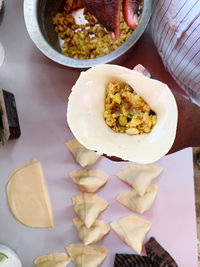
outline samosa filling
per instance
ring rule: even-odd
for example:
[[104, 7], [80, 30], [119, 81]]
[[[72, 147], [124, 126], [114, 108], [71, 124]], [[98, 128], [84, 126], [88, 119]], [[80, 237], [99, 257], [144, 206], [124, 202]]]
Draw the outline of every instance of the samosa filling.
[[124, 84], [117, 82], [110, 82], [106, 88], [105, 105], [104, 118], [108, 126], [114, 131], [118, 133], [126, 133], [130, 135], [137, 135], [143, 133], [147, 133], [151, 132], [152, 128], [157, 122], [157, 117], [154, 111], [152, 111], [148, 104], [144, 100], [143, 98], [136, 93], [130, 85], [124, 83]]

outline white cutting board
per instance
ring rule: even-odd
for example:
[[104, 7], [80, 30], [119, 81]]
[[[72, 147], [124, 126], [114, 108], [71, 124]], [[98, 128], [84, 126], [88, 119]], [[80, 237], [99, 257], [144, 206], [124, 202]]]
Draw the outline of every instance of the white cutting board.
[[[79, 71], [65, 68], [49, 60], [39, 52], [29, 38], [24, 25], [22, 10], [22, 0], [15, 1], [7, 0], [5, 4], [5, 13], [0, 25], [0, 40], [4, 47], [6, 56], [4, 63], [0, 70], [0, 86], [15, 94], [22, 133], [21, 137], [16, 141], [11, 141], [4, 147], [0, 149], [0, 242], [13, 248], [21, 258], [24, 267], [32, 267], [34, 258], [46, 253], [64, 251], [64, 246], [79, 241], [75, 227], [71, 221], [75, 214], [72, 206], [71, 197], [80, 193], [80, 191], [68, 176], [68, 172], [79, 167], [63, 144], [72, 136], [66, 125], [66, 102], [72, 86], [79, 75]], [[152, 222], [152, 227], [146, 240], [151, 236], [155, 236], [160, 243], [174, 258], [180, 267], [197, 267], [197, 242], [192, 159], [192, 149], [187, 149], [164, 158], [158, 162], [165, 170], [155, 182], [158, 186], [158, 194], [155, 202], [151, 210], [145, 213], [141, 217]], [[53, 210], [55, 225], [54, 229], [33, 229], [23, 226], [15, 220], [8, 208], [6, 194], [6, 186], [9, 174], [14, 168], [21, 166], [33, 158], [38, 159], [42, 164], [49, 192]], [[133, 213], [115, 200], [118, 194], [129, 187], [118, 179], [115, 174], [124, 163], [118, 163], [102, 158], [91, 168], [98, 168], [109, 174], [108, 184], [98, 192], [99, 196], [107, 200], [110, 204], [108, 208], [99, 218], [108, 222]], [[104, 246], [110, 251], [108, 256], [101, 267], [112, 267], [115, 252], [132, 252], [112, 231], [98, 244]], [[74, 266], [71, 262], [68, 267]]]
[[[14, 249], [20, 257], [25, 267], [33, 266], [33, 259], [40, 255], [57, 251], [64, 251], [64, 246], [79, 241], [76, 229], [72, 222], [72, 218], [75, 217], [71, 201], [71, 197], [81, 193], [80, 191], [68, 176], [68, 172], [79, 167], [74, 162], [71, 156], [61, 142], [56, 141], [56, 137], [52, 133], [52, 138], [47, 138], [45, 143], [49, 143], [48, 147], [43, 146], [43, 154], [36, 148], [31, 146], [27, 152], [19, 148], [17, 143], [13, 151], [8, 147], [4, 149], [4, 157], [0, 152], [1, 185], [0, 190], [1, 202], [0, 211], [1, 215], [0, 224], [0, 243], [4, 243]], [[197, 267], [196, 234], [192, 163], [192, 157], [191, 148], [164, 158], [158, 162], [164, 169], [163, 173], [154, 181], [158, 186], [158, 194], [152, 209], [139, 216], [152, 222], [152, 227], [147, 236], [146, 241], [153, 235], [174, 258], [180, 267]], [[22, 165], [24, 161], [31, 159], [31, 156], [37, 158], [42, 162], [45, 176], [51, 199], [55, 223], [54, 229], [32, 229], [24, 226], [17, 222], [8, 210], [5, 191], [9, 171], [16, 167]], [[105, 159], [101, 159], [91, 168], [97, 168], [106, 172], [109, 176], [109, 180], [106, 186], [99, 191], [98, 195], [108, 201], [110, 205], [106, 211], [101, 214], [100, 219], [109, 223], [118, 218], [129, 215], [133, 213], [116, 201], [117, 194], [130, 187], [120, 181], [115, 175], [116, 171], [125, 163], [115, 163]], [[108, 256], [101, 267], [106, 267], [113, 266], [114, 254], [117, 252], [132, 253], [131, 249], [124, 244], [112, 230], [99, 244], [104, 246], [110, 251]], [[13, 160], [9, 163], [6, 159], [5, 155], [9, 156], [11, 152]], [[74, 266], [71, 262], [68, 266]], [[21, 153], [19, 160], [18, 153]], [[54, 130], [49, 127], [49, 131]]]

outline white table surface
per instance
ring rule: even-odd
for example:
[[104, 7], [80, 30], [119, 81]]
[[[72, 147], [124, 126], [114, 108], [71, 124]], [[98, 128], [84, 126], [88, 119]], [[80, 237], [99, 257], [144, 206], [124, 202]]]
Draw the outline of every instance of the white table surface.
[[[34, 258], [41, 255], [58, 251], [63, 252], [66, 245], [79, 241], [75, 227], [71, 221], [75, 214], [72, 206], [71, 197], [80, 193], [80, 191], [68, 176], [69, 171], [79, 168], [63, 144], [73, 136], [66, 126], [66, 119], [67, 99], [72, 86], [80, 74], [78, 70], [68, 69], [49, 60], [39, 52], [30, 39], [25, 28], [23, 17], [22, 0], [6, 0], [4, 14], [0, 19], [0, 41], [5, 49], [5, 60], [3, 65], [0, 69], [0, 87], [14, 93], [16, 98], [18, 112], [22, 134], [18, 140], [8, 142], [5, 147], [0, 147], [0, 243], [7, 245], [14, 249], [22, 260], [24, 267], [32, 267]], [[140, 216], [152, 222], [152, 227], [146, 239], [154, 235], [161, 244], [175, 259], [180, 267], [197, 267], [197, 242], [193, 174], [192, 149], [186, 149], [175, 154], [165, 157], [158, 162], [165, 169], [161, 176], [154, 181], [158, 186], [158, 194], [152, 209]], [[55, 225], [54, 229], [34, 229], [23, 226], [15, 220], [8, 208], [6, 193], [6, 186], [9, 174], [13, 169], [34, 158], [42, 162], [46, 183], [49, 191], [54, 217]], [[97, 193], [110, 203], [109, 207], [99, 218], [108, 222], [133, 213], [121, 205], [115, 200], [118, 194], [129, 187], [114, 175], [123, 163], [112, 162], [102, 157], [92, 168], [98, 168], [108, 173], [110, 177], [107, 185]], [[105, 246], [110, 252], [102, 267], [113, 267], [114, 256], [115, 252], [132, 252], [112, 231], [98, 244]], [[71, 262], [68, 267], [74, 266]]]

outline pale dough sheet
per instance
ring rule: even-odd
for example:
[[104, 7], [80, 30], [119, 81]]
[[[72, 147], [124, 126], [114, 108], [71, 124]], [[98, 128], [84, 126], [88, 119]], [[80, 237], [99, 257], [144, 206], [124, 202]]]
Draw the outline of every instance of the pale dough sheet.
[[42, 168], [40, 162], [32, 160], [20, 168], [16, 168], [10, 175], [10, 180], [7, 186], [7, 194], [9, 207], [12, 213], [17, 220], [23, 224], [30, 227], [46, 228], [54, 226], [51, 206], [47, 189], [44, 179]]

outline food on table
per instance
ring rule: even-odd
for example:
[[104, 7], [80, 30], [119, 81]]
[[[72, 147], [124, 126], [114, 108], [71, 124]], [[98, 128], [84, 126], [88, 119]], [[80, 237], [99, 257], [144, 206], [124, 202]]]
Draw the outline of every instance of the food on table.
[[[75, 10], [82, 7], [80, 1], [76, 4], [74, 0], [73, 3], [66, 3], [63, 12], [58, 12], [53, 19], [53, 23], [56, 31], [59, 37], [63, 40], [62, 49], [62, 53], [66, 56], [78, 59], [85, 59], [96, 58], [107, 54], [116, 49], [121, 45], [129, 38], [133, 31], [133, 30], [128, 27], [123, 18], [122, 12], [121, 11], [120, 25], [121, 35], [118, 40], [111, 40], [109, 33], [105, 28], [96, 21], [95, 21], [93, 17], [86, 9], [82, 9], [78, 11]], [[139, 15], [141, 12], [142, 4], [139, 9]]]
[[153, 266], [163, 266], [178, 267], [178, 266], [174, 260], [166, 250], [158, 243], [154, 237], [151, 237], [149, 241], [145, 244], [145, 247], [147, 255], [151, 260], [153, 262]]
[[75, 263], [76, 267], [98, 267], [103, 261], [107, 255], [108, 251], [107, 249], [101, 246], [94, 245], [90, 246], [85, 246], [81, 244], [70, 244], [70, 245], [66, 247], [66, 249], [70, 256], [73, 262]]
[[73, 221], [77, 229], [80, 240], [86, 245], [87, 245], [98, 242], [100, 240], [110, 231], [110, 226], [106, 223], [104, 221], [98, 220], [95, 221], [90, 228], [87, 228], [86, 226], [80, 218], [77, 217], [73, 219]]
[[145, 220], [135, 216], [127, 216], [115, 221], [111, 223], [111, 227], [118, 235], [121, 239], [123, 241], [135, 251], [140, 254], [142, 249], [142, 244], [148, 231], [149, 231], [151, 227], [151, 223]]
[[160, 175], [163, 169], [163, 168], [158, 165], [157, 163], [146, 164], [128, 163], [130, 164], [126, 164], [120, 168], [116, 175], [123, 181], [133, 187], [140, 196], [143, 196], [146, 191], [148, 187], [151, 183], [153, 179], [154, 179]]
[[33, 160], [32, 161], [25, 163], [23, 167], [17, 168], [10, 173], [10, 178], [9, 182], [7, 186], [7, 195], [8, 199], [9, 207], [12, 213], [17, 220], [23, 224], [30, 227], [44, 228], [53, 227], [54, 225], [51, 205], [47, 188], [45, 182], [41, 164], [39, 161]]
[[135, 212], [142, 213], [145, 211], [147, 211], [152, 205], [155, 199], [157, 192], [157, 186], [153, 184], [151, 184], [147, 189], [143, 196], [141, 196], [134, 190], [136, 189], [128, 190], [127, 190], [121, 193], [117, 198], [118, 201], [125, 206], [131, 210]]
[[[108, 156], [115, 156], [124, 160], [140, 163], [151, 163], [156, 161], [166, 154], [170, 149], [174, 141], [176, 133], [178, 112], [175, 99], [168, 86], [156, 80], [147, 77], [137, 72], [120, 66], [108, 64], [104, 64], [92, 68], [82, 73], [73, 88], [68, 100], [67, 118], [68, 124], [75, 137], [81, 144], [87, 148], [97, 152], [97, 154], [105, 154]], [[149, 133], [143, 133], [135, 135], [131, 135], [123, 133], [114, 132], [106, 123], [104, 117], [106, 93], [106, 88], [110, 82], [114, 83], [127, 84], [147, 103], [151, 110], [153, 110], [157, 117], [157, 121]]]
[[80, 169], [78, 170], [74, 170], [69, 173], [69, 175], [73, 180], [79, 187], [82, 191], [90, 192], [92, 193], [96, 191], [100, 188], [107, 183], [108, 179], [108, 175], [103, 172], [103, 171], [92, 169]]
[[115, 82], [117, 83], [109, 82], [107, 88], [106, 87], [105, 106], [104, 117], [107, 125], [114, 131], [118, 133], [126, 133], [130, 135], [135, 135], [143, 133], [149, 133], [152, 129], [152, 128], [156, 123], [157, 119], [156, 115], [142, 97], [137, 94], [131, 86], [125, 83]]
[[108, 206], [108, 202], [101, 198], [96, 194], [92, 193], [83, 193], [83, 194], [76, 196], [72, 197], [72, 201], [74, 206], [74, 209], [77, 214], [87, 227], [88, 228], [90, 228], [97, 218], [101, 212], [103, 212]]
[[72, 154], [78, 164], [80, 164], [80, 166], [85, 167], [94, 164], [101, 156], [102, 155], [98, 155], [93, 151], [89, 150], [82, 145], [75, 139], [71, 140], [65, 143], [66, 146]]
[[57, 253], [53, 253], [45, 255], [39, 257], [34, 260], [34, 264], [38, 267], [66, 267], [67, 264], [71, 261], [70, 257], [68, 257], [66, 253], [59, 253], [55, 252]]
[[118, 252], [115, 256], [114, 267], [126, 267], [130, 266], [135, 267], [154, 267], [151, 261], [148, 257], [144, 256], [137, 255], [133, 254], [118, 254]]

